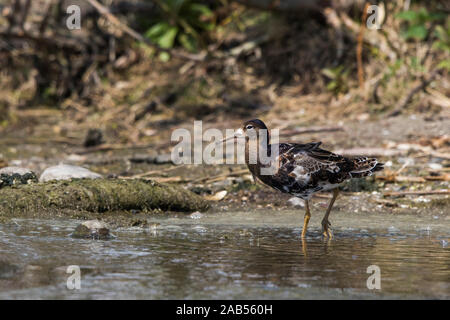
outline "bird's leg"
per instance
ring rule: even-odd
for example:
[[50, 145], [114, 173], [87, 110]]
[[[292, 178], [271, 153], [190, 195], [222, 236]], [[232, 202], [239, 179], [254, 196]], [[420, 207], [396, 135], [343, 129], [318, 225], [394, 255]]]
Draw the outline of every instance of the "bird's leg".
[[311, 216], [309, 206], [309, 200], [305, 200], [305, 206], [306, 210], [304, 218], [304, 223], [301, 236], [303, 240], [305, 238], [308, 224]]
[[307, 243], [305, 238], [301, 238], [302, 246], [302, 251], [304, 256], [307, 257]]
[[333, 191], [333, 196], [330, 202], [325, 215], [322, 221], [322, 227], [323, 235], [326, 237], [330, 237], [331, 239], [333, 235], [331, 230], [330, 227], [331, 225], [328, 219], [330, 213], [334, 203], [339, 193], [339, 189], [337, 188], [336, 187]]

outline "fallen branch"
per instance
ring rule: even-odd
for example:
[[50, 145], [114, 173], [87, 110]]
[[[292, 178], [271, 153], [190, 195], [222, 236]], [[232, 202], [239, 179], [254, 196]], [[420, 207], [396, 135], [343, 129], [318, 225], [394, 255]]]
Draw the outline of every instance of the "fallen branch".
[[426, 179], [422, 177], [406, 176], [389, 175], [387, 176], [376, 176], [375, 178], [376, 180], [380, 180], [388, 182], [407, 182], [422, 183], [426, 182]]
[[411, 191], [391, 192], [387, 192], [383, 193], [383, 196], [391, 196], [396, 197], [410, 195], [437, 195], [441, 194], [445, 195], [450, 194], [450, 190], [446, 189], [442, 189], [442, 190], [419, 191]]
[[389, 175], [383, 176], [376, 176], [375, 178], [376, 180], [380, 180], [388, 182], [408, 182], [423, 183], [427, 181], [450, 181], [450, 175], [448, 174], [443, 174], [445, 175], [431, 176], [420, 177], [408, 176]]
[[444, 175], [429, 176], [423, 177], [428, 181], [450, 181], [450, 174], [442, 174]]
[[241, 169], [243, 170], [238, 170], [233, 172], [222, 174], [210, 177], [203, 177], [195, 180], [192, 182], [203, 182], [207, 183], [217, 181], [223, 180], [225, 178], [233, 176], [239, 176], [246, 173], [249, 173], [248, 169]]
[[151, 147], [153, 146], [147, 145], [131, 145], [111, 144], [105, 144], [95, 147], [84, 148], [81, 150], [74, 151], [75, 154], [82, 155], [97, 152], [101, 152], [115, 150], [125, 150], [130, 149], [128, 150], [137, 149], [146, 149]]
[[160, 174], [163, 172], [168, 172], [179, 168], [185, 166], [183, 165], [179, 165], [177, 166], [176, 166], [161, 170], [162, 169], [148, 171], [144, 173], [138, 174], [128, 177], [121, 176], [120, 178], [127, 179], [132, 179], [143, 178], [150, 175], [156, 174]]

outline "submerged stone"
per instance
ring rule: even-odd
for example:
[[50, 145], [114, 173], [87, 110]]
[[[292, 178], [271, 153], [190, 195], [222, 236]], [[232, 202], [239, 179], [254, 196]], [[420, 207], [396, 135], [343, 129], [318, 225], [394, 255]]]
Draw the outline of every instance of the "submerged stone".
[[77, 179], [95, 179], [102, 178], [102, 176], [87, 169], [82, 167], [62, 164], [62, 165], [55, 166], [47, 168], [42, 174], [39, 180], [41, 182], [45, 182], [55, 180], [68, 180], [76, 178]]
[[90, 220], [82, 223], [78, 225], [72, 235], [73, 238], [94, 239], [106, 240], [112, 237], [110, 233], [109, 228], [106, 223], [98, 220]]

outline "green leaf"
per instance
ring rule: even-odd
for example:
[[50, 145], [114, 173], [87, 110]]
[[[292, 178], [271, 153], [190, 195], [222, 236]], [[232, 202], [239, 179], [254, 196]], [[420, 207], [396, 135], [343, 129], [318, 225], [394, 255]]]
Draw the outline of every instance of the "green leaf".
[[447, 17], [447, 14], [441, 12], [437, 12], [435, 13], [430, 13], [427, 18], [428, 21], [432, 21], [443, 20]]
[[330, 69], [326, 68], [321, 70], [322, 74], [331, 79], [332, 79], [336, 78], [336, 74]]
[[204, 17], [211, 17], [213, 16], [213, 12], [205, 5], [197, 3], [193, 3], [189, 5], [189, 9], [190, 11], [198, 13]]
[[165, 22], [160, 22], [151, 27], [150, 29], [146, 31], [145, 36], [146, 37], [154, 41], [156, 41], [160, 36], [168, 31], [170, 27], [169, 23]]
[[410, 22], [418, 20], [419, 16], [419, 13], [414, 11], [404, 11], [397, 14], [396, 13], [396, 17], [402, 20], [410, 21]]
[[450, 59], [447, 59], [442, 61], [438, 64], [438, 66], [436, 67], [445, 69], [449, 71], [450, 71]]
[[326, 86], [329, 91], [333, 91], [333, 90], [337, 89], [337, 83], [336, 81], [332, 81]]
[[161, 35], [157, 41], [158, 44], [163, 48], [172, 48], [174, 45], [175, 39], [177, 35], [178, 31], [178, 27], [170, 27], [165, 33]]
[[192, 3], [189, 7], [189, 17], [188, 17], [190, 24], [194, 25], [204, 30], [208, 30], [209, 31], [213, 30], [215, 25], [210, 21], [213, 17], [214, 15], [212, 11], [206, 6], [201, 4], [196, 3]]
[[162, 62], [166, 62], [170, 60], [170, 54], [166, 52], [162, 52], [159, 54], [159, 58]]
[[163, 0], [161, 1], [166, 1], [172, 12], [173, 13], [178, 14], [184, 5], [190, 1], [188, 0]]
[[421, 25], [416, 25], [408, 28], [408, 29], [403, 35], [406, 39], [410, 39], [412, 38], [418, 40], [422, 40], [426, 37], [428, 32], [425, 26]]
[[183, 47], [187, 50], [191, 52], [196, 52], [198, 49], [198, 44], [195, 38], [193, 36], [184, 33], [179, 36], [179, 41]]

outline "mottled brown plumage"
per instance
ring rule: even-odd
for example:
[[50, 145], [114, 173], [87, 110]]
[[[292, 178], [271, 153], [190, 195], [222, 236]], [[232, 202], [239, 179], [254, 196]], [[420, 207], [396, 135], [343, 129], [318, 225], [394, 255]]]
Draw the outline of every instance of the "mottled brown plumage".
[[[359, 178], [369, 176], [375, 172], [383, 169], [383, 164], [378, 162], [375, 158], [359, 157], [348, 158], [320, 148], [321, 142], [314, 142], [305, 144], [283, 143], [276, 145], [270, 145], [270, 137], [265, 123], [258, 119], [245, 122], [241, 132], [246, 138], [246, 164], [253, 175], [265, 184], [284, 193], [288, 193], [304, 199], [306, 203], [306, 210], [305, 221], [302, 234], [304, 238], [310, 214], [308, 201], [314, 193], [329, 190], [334, 190], [334, 195], [326, 214], [322, 223], [324, 234], [331, 237], [331, 232], [329, 228], [328, 216], [337, 194], [337, 187], [343, 182], [352, 178]], [[257, 156], [257, 162], [252, 164], [250, 158], [249, 137], [256, 136], [258, 140], [258, 146], [269, 156], [270, 164], [262, 163]], [[269, 166], [273, 164], [277, 167], [273, 174], [262, 174], [261, 169]], [[278, 155], [271, 153], [272, 147], [278, 147]], [[263, 132], [267, 134], [265, 141], [259, 142]]]

